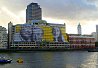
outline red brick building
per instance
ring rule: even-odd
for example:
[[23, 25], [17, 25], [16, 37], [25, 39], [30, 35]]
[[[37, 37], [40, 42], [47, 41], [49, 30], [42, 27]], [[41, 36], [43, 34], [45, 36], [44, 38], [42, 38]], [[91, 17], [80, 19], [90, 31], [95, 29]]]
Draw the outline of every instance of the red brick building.
[[73, 34], [69, 34], [68, 33], [69, 37], [70, 48], [79, 49], [91, 48], [95, 48], [95, 38], [91, 35], [85, 35]]

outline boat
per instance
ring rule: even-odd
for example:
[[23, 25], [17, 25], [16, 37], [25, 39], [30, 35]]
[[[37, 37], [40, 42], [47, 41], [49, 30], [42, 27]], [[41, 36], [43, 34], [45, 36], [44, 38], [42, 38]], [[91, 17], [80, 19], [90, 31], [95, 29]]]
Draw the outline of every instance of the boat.
[[7, 59], [4, 57], [0, 57], [0, 64], [5, 63], [11, 63], [12, 59]]
[[92, 49], [88, 49], [88, 52], [98, 52], [98, 47]]
[[22, 58], [18, 58], [17, 61], [17, 63], [23, 63], [23, 59]]

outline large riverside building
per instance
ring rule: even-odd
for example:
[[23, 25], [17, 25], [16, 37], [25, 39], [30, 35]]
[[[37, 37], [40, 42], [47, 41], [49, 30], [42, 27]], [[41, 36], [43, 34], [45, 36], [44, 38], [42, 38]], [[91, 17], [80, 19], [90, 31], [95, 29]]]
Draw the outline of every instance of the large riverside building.
[[69, 37], [70, 48], [78, 49], [91, 48], [95, 48], [95, 38], [91, 35], [87, 35], [73, 34], [69, 34], [68, 33]]
[[5, 27], [0, 26], [0, 49], [6, 49], [7, 47], [7, 31]]
[[9, 36], [9, 48], [17, 48], [22, 49], [27, 48], [25, 49], [40, 48], [52, 48], [59, 47], [63, 47], [63, 48], [68, 46], [69, 45], [68, 42], [68, 36], [66, 34], [65, 24], [59, 24], [47, 23], [46, 21], [40, 20], [32, 20], [31, 23], [21, 24], [13, 25], [10, 21], [8, 28], [9, 26], [9, 34], [8, 32]]
[[42, 18], [42, 11], [40, 7], [41, 6], [36, 3], [32, 3], [28, 5], [26, 11], [26, 21], [28, 24], [28, 21], [33, 20], [41, 20]]

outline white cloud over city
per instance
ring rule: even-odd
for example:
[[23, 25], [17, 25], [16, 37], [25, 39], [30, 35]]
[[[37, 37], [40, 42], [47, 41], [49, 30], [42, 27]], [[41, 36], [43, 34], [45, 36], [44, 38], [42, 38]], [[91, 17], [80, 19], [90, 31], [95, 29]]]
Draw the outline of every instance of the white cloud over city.
[[79, 22], [80, 22], [80, 23], [82, 26], [82, 30], [83, 34], [89, 34], [94, 31], [96, 30], [96, 25], [98, 21], [97, 19], [98, 17], [98, 1], [96, 0], [0, 0], [0, 24], [3, 26], [7, 27], [8, 22], [11, 21], [15, 24], [24, 23], [25, 23], [25, 14], [26, 6], [32, 2], [35, 2], [39, 4], [42, 9], [43, 17], [43, 19], [47, 20], [49, 22], [65, 23], [66, 23], [67, 31], [69, 33], [77, 33], [77, 26]]

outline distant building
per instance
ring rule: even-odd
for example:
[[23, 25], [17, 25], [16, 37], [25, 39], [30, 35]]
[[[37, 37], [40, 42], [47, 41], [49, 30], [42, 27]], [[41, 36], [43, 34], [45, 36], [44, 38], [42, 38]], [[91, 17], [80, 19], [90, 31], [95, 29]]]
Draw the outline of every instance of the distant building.
[[82, 35], [80, 34], [82, 34], [81, 30], [81, 27], [80, 22], [77, 27], [78, 34]]
[[69, 37], [70, 48], [80, 49], [89, 48], [95, 48], [95, 38], [91, 35], [87, 35], [73, 34], [69, 34], [68, 33]]
[[96, 25], [96, 42], [98, 42], [98, 25]]
[[96, 42], [97, 40], [96, 32], [92, 32], [91, 34], [95, 39]]
[[31, 20], [42, 20], [42, 11], [40, 7], [41, 6], [37, 4], [39, 3], [32, 3], [28, 5], [26, 11], [26, 23], [27, 23]]
[[7, 47], [7, 31], [5, 27], [0, 26], [0, 49], [6, 49]]

